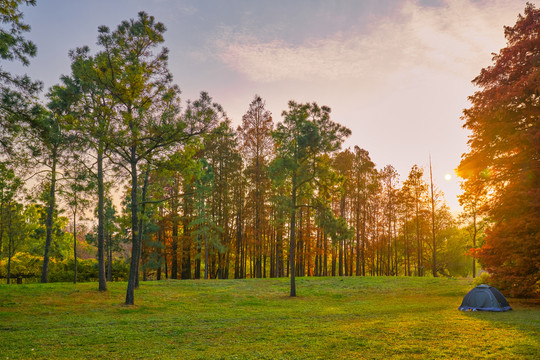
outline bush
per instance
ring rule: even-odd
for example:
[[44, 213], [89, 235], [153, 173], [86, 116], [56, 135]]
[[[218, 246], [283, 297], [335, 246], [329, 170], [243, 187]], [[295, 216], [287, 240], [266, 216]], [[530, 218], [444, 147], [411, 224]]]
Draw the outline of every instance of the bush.
[[[24, 252], [20, 252], [13, 257], [11, 263], [11, 278], [26, 278], [26, 282], [40, 281], [43, 263], [43, 258], [39, 256], [35, 256]], [[51, 259], [49, 265], [49, 282], [73, 282], [74, 276], [74, 258], [62, 260]], [[98, 281], [99, 275], [98, 263], [96, 259], [78, 259], [77, 264], [77, 282], [87, 282]], [[129, 274], [129, 263], [122, 260], [113, 260], [112, 269], [112, 277], [113, 281], [127, 281]], [[7, 278], [7, 259], [2, 259], [0, 266], [0, 278]]]
[[[41, 276], [43, 261], [42, 257], [35, 256], [25, 252], [21, 252], [14, 255], [11, 260], [11, 264], [10, 268], [11, 272], [11, 279], [20, 277], [29, 278], [36, 277], [36, 278]], [[7, 271], [8, 263], [7, 259], [3, 259], [0, 268], [0, 277], [7, 278]]]
[[490, 284], [490, 274], [486, 272], [482, 272], [480, 275], [473, 280], [473, 285], [476, 286], [483, 284]]

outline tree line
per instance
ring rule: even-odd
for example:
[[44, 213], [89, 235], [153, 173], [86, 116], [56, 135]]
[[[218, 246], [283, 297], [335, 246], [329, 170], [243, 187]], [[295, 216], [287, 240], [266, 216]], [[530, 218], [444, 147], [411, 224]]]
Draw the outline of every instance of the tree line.
[[[111, 261], [111, 246], [107, 245], [106, 205], [111, 209], [111, 181], [124, 184], [122, 220], [109, 217], [109, 222], [119, 221], [115, 231], [130, 239], [131, 252], [126, 303], [132, 304], [139, 278], [202, 278], [291, 277], [291, 296], [296, 295], [294, 276], [367, 275], [449, 275], [453, 270], [444, 251], [464, 251], [455, 242], [464, 240], [440, 194], [431, 194], [432, 208], [428, 206], [430, 197], [422, 169], [415, 165], [402, 187], [398, 187], [398, 174], [392, 166], [377, 170], [367, 151], [360, 148], [341, 150], [342, 143], [351, 131], [332, 120], [330, 108], [313, 103], [302, 104], [291, 101], [280, 122], [275, 123], [262, 98], [256, 95], [247, 110], [239, 127], [234, 129], [224, 110], [204, 91], [196, 101], [188, 101], [184, 110], [180, 105], [179, 91], [167, 67], [167, 49], [162, 47], [165, 26], [142, 11], [138, 18], [122, 22], [114, 32], [103, 26], [99, 28], [98, 43], [100, 50], [94, 54], [85, 46], [70, 51], [71, 72], [47, 92], [48, 104], [27, 101], [28, 116], [21, 120], [13, 113], [5, 117], [17, 126], [5, 133], [3, 150], [7, 160], [3, 163], [13, 180], [2, 188], [15, 194], [24, 183], [15, 173], [33, 168], [38, 170], [45, 229], [41, 282], [47, 282], [50, 255], [58, 209], [58, 195], [72, 216], [73, 239], [77, 238], [77, 215], [90, 203], [96, 203], [97, 225], [94, 236], [98, 251], [99, 289], [106, 290], [106, 263]], [[11, 197], [1, 203], [11, 205]], [[74, 260], [78, 244], [74, 241]], [[9, 207], [3, 214], [12, 216]], [[8, 249], [8, 264], [13, 253]]]
[[[261, 96], [255, 95], [236, 130], [222, 107], [203, 91], [198, 99], [181, 106], [179, 89], [167, 68], [168, 52], [162, 45], [165, 26], [142, 11], [137, 18], [122, 22], [114, 31], [104, 26], [99, 27], [96, 53], [85, 45], [70, 51], [71, 71], [47, 92], [47, 105], [43, 105], [34, 97], [40, 86], [26, 78], [3, 77], [2, 91], [1, 174], [0, 259], [7, 258], [8, 267], [18, 244], [27, 243], [30, 237], [44, 239], [41, 281], [48, 282], [49, 261], [66, 227], [59, 227], [61, 207], [70, 214], [76, 275], [77, 219], [90, 205], [95, 206], [96, 230], [87, 237], [96, 244], [99, 289], [105, 292], [115, 253], [122, 239], [129, 239], [130, 256], [126, 304], [132, 304], [139, 279], [174, 279], [272, 277], [291, 277], [291, 297], [296, 295], [295, 276], [426, 276], [475, 274], [475, 264], [464, 254], [472, 245], [481, 245], [488, 218], [476, 209], [477, 200], [468, 189], [460, 199], [466, 210], [461, 219], [453, 218], [440, 192], [423, 168], [414, 164], [403, 183], [391, 164], [377, 170], [365, 148], [341, 149], [351, 131], [332, 120], [330, 107], [292, 101], [276, 123]], [[35, 226], [18, 231], [30, 223], [24, 215], [31, 208], [39, 210]], [[33, 55], [32, 48], [19, 36], [20, 50], [12, 53]], [[35, 183], [32, 200], [23, 199], [23, 188]], [[117, 215], [112, 199], [122, 199], [121, 215]], [[25, 30], [18, 17], [10, 19], [14, 27]]]

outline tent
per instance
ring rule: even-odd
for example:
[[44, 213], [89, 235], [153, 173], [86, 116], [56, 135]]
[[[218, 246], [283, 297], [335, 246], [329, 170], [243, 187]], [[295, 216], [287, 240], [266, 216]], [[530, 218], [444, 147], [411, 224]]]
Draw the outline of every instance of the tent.
[[483, 284], [474, 288], [465, 295], [461, 305], [458, 309], [464, 311], [496, 311], [498, 312], [512, 310], [504, 295], [495, 288], [488, 285]]

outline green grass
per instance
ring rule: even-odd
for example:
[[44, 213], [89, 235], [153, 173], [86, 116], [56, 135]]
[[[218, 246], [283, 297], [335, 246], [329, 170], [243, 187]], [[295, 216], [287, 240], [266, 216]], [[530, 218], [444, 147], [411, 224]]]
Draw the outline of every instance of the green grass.
[[502, 313], [462, 312], [457, 310], [463, 297], [472, 286], [470, 280], [422, 278], [301, 278], [297, 280], [298, 298], [288, 298], [288, 279], [145, 282], [136, 293], [136, 306], [123, 306], [126, 283], [110, 283], [108, 293], [98, 293], [96, 283], [59, 284], [0, 285], [0, 359], [259, 359], [437, 359], [441, 358], [540, 359], [540, 308], [537, 303], [509, 299], [514, 311]]

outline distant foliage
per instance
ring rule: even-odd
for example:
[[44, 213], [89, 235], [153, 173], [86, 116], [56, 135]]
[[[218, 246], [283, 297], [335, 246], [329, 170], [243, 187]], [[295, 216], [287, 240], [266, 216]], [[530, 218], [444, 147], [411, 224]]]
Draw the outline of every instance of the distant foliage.
[[[11, 265], [11, 277], [13, 282], [18, 278], [23, 279], [23, 282], [34, 282], [38, 281], [41, 275], [41, 269], [43, 262], [42, 256], [37, 256], [24, 252], [20, 252], [13, 257]], [[49, 282], [72, 282], [74, 274], [74, 258], [63, 260], [52, 259], [50, 264], [49, 277]], [[80, 260], [79, 258], [77, 267], [78, 275], [78, 281], [85, 282], [94, 281], [98, 281], [98, 264], [96, 259]], [[129, 264], [122, 260], [114, 260], [112, 263], [112, 281], [126, 281], [129, 273]], [[7, 275], [7, 263], [3, 261], [0, 265], [0, 278], [5, 278]]]
[[[6, 277], [8, 263], [13, 278], [39, 279], [39, 268], [52, 281], [91, 281], [99, 281], [99, 290], [106, 290], [106, 281], [129, 280], [125, 304], [133, 304], [140, 275], [142, 280], [269, 277], [291, 277], [291, 296], [296, 294], [294, 276], [468, 276], [474, 266], [466, 252], [484, 237], [482, 232], [470, 239], [454, 218], [437, 188], [430, 195], [425, 169], [415, 164], [403, 180], [392, 165], [374, 164], [368, 151], [358, 146], [340, 149], [352, 132], [332, 119], [330, 107], [291, 100], [279, 119], [273, 119], [262, 97], [255, 94], [238, 129], [208, 93], [201, 91], [199, 99], [181, 105], [180, 91], [168, 69], [168, 50], [163, 46], [165, 26], [143, 11], [134, 19], [122, 22], [114, 31], [101, 25], [95, 53], [87, 45], [70, 51], [71, 72], [48, 92], [48, 110], [20, 95], [4, 113], [0, 108], [0, 161], [15, 154], [23, 160], [0, 167], [0, 275]], [[468, 190], [489, 186], [497, 190], [501, 183], [488, 183], [498, 169], [490, 164], [482, 151], [492, 149], [480, 138], [481, 151], [475, 150], [465, 159], [464, 174], [477, 174]], [[77, 224], [89, 224], [79, 216], [87, 216], [96, 204], [95, 221], [86, 237], [89, 246], [97, 246], [97, 259], [80, 259], [76, 242]], [[15, 174], [34, 175], [37, 186], [26, 199], [22, 183], [13, 191]], [[8, 48], [5, 59], [19, 46], [29, 46], [16, 60], [23, 61], [33, 54], [30, 44], [21, 39], [15, 48]], [[28, 29], [20, 23], [17, 6], [35, 1], [10, 1], [19, 33]], [[528, 213], [515, 211], [528, 221], [521, 229], [534, 229], [533, 209], [527, 208]], [[476, 211], [476, 203], [484, 201], [489, 189], [465, 200]], [[524, 167], [512, 168], [510, 173], [523, 170], [524, 184], [535, 174]], [[477, 117], [472, 107], [468, 124], [475, 133]], [[113, 202], [123, 199], [121, 214], [117, 214]], [[518, 123], [526, 133], [536, 124]], [[24, 221], [14, 222], [15, 209]], [[11, 91], [18, 85], [11, 83], [3, 87]], [[130, 263], [114, 260], [123, 255]], [[36, 173], [27, 174], [29, 163]], [[519, 151], [512, 147], [505, 155]]]

